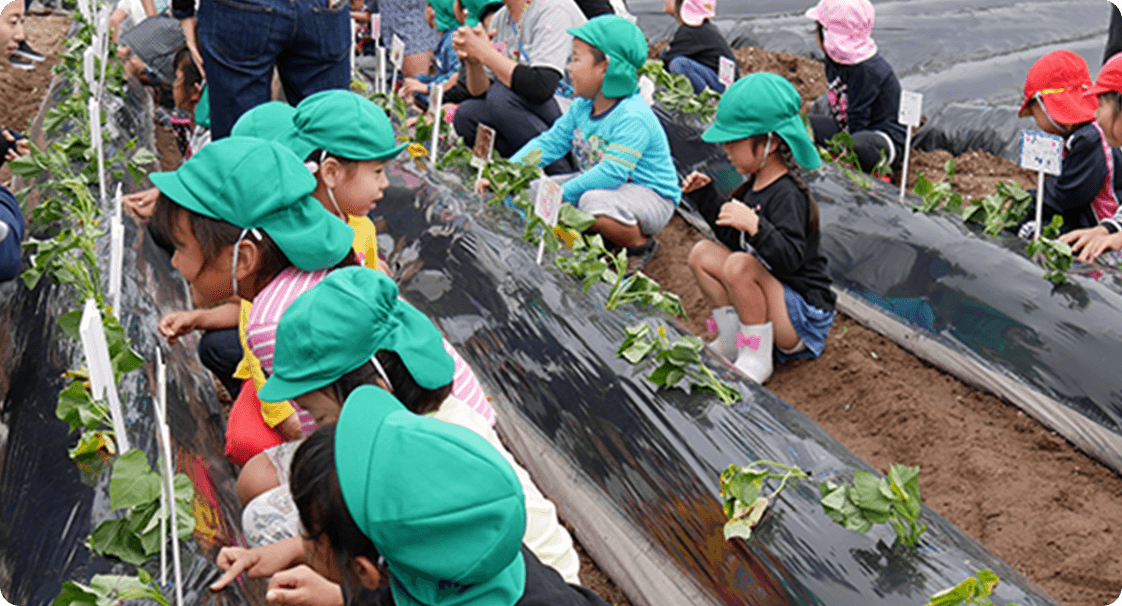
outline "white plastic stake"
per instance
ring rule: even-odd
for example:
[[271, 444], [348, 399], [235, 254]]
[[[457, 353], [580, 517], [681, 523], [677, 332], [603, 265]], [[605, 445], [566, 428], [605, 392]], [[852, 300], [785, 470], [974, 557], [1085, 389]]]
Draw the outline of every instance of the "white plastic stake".
[[653, 80], [644, 75], [639, 78], [638, 85], [640, 94], [648, 106], [652, 106], [654, 102], [653, 94], [654, 94], [656, 86]]
[[[168, 494], [166, 482], [161, 482], [161, 509], [162, 515], [160, 521], [160, 586], [167, 586], [166, 548], [168, 519], [173, 511], [170, 506], [174, 505], [173, 495]], [[156, 351], [156, 378], [157, 390], [154, 408], [158, 419], [166, 418], [166, 367], [163, 360], [161, 351], [157, 346]], [[157, 426], [157, 435], [162, 444], [162, 433]], [[164, 465], [161, 469], [166, 472], [168, 466]], [[163, 457], [162, 447], [160, 457]]]
[[725, 89], [732, 85], [735, 79], [735, 73], [736, 65], [734, 61], [726, 57], [722, 56], [719, 59], [719, 73], [718, 78], [719, 82], [725, 86]]
[[350, 69], [351, 77], [353, 78], [355, 74], [355, 65], [357, 50], [356, 38], [357, 36], [358, 24], [352, 16], [350, 22], [351, 27], [350, 28], [351, 35], [350, 36]]
[[95, 77], [95, 68], [97, 52], [93, 46], [89, 46], [83, 53], [83, 75], [91, 91], [94, 91], [97, 84]]
[[121, 212], [122, 198], [121, 184], [117, 183], [114, 201], [114, 210], [110, 220], [110, 256], [109, 279], [109, 292], [112, 303], [112, 310], [114, 317], [120, 319], [120, 297], [122, 277], [124, 244], [123, 243], [124, 229]]
[[[545, 223], [551, 229], [557, 225], [559, 212], [562, 202], [562, 188], [549, 177], [541, 177], [534, 203], [534, 211]], [[543, 257], [545, 240], [544, 236], [539, 245], [536, 263], [540, 265]]]
[[386, 94], [386, 80], [385, 76], [386, 72], [386, 49], [381, 46], [377, 46], [378, 60], [378, 80], [377, 91], [381, 94]]
[[906, 189], [912, 133], [912, 129], [919, 126], [921, 119], [923, 94], [911, 91], [902, 91], [899, 107], [898, 122], [906, 126], [906, 134], [900, 190], [900, 202], [903, 203]]
[[104, 164], [100, 115], [100, 104], [97, 99], [96, 94], [88, 100], [88, 110], [91, 141], [97, 161], [99, 194], [99, 202], [103, 207], [106, 201], [106, 188]]
[[157, 434], [163, 454], [163, 482], [168, 495], [169, 504], [168, 517], [170, 521], [172, 544], [172, 553], [176, 602], [177, 606], [182, 606], [183, 600], [181, 562], [178, 535], [178, 525], [174, 493], [173, 472], [172, 474], [173, 464], [170, 445], [170, 432], [167, 425], [164, 411], [156, 405], [157, 427]]
[[430, 162], [436, 163], [438, 155], [439, 138], [441, 127], [442, 116], [443, 94], [444, 91], [443, 84], [437, 83], [433, 83], [430, 88], [430, 108], [433, 108], [434, 120], [432, 138], [430, 150]]
[[1042, 228], [1042, 213], [1044, 182], [1045, 174], [1059, 175], [1061, 171], [1064, 140], [1057, 136], [1035, 131], [1022, 131], [1022, 136], [1020, 162], [1022, 168], [1038, 171], [1038, 179], [1035, 220], [1036, 225], [1034, 239], [1039, 239]]
[[79, 326], [79, 331], [87, 363], [93, 400], [100, 400], [107, 397], [117, 446], [117, 453], [123, 453], [130, 449], [124, 421], [123, 411], [116, 387], [115, 380], [100, 313], [93, 299], [87, 299]]

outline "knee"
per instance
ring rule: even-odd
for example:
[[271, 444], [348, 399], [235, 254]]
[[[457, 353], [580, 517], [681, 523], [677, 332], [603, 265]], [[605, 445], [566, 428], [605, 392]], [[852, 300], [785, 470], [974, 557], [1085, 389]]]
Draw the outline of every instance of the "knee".
[[492, 84], [488, 90], [485, 98], [485, 102], [487, 110], [491, 115], [499, 117], [499, 121], [513, 110], [521, 106], [517, 94], [501, 82], [497, 81]]
[[766, 271], [760, 262], [753, 255], [741, 252], [737, 252], [729, 255], [725, 260], [723, 266], [723, 271], [726, 276], [734, 276], [738, 278], [745, 277], [756, 281], [760, 276], [761, 271]]
[[674, 74], [684, 74], [686, 70], [685, 66], [687, 59], [683, 56], [673, 57], [666, 66], [667, 71]]
[[271, 489], [280, 485], [278, 474], [271, 460], [263, 453], [259, 453], [248, 460], [238, 478], [236, 486], [236, 493], [243, 507], [259, 495]]
[[688, 263], [695, 271], [700, 270], [710, 273], [720, 272], [721, 264], [719, 253], [724, 251], [722, 246], [708, 240], [703, 240], [696, 243], [690, 251], [688, 257]]

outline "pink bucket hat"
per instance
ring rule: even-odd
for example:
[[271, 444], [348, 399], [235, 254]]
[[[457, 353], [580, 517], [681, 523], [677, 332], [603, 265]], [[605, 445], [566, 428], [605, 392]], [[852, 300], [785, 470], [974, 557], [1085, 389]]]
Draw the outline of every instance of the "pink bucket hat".
[[823, 44], [827, 53], [831, 59], [840, 64], [852, 65], [860, 63], [874, 56], [877, 52], [877, 46], [871, 37], [875, 16], [874, 6], [867, 0], [821, 0], [819, 4], [806, 12], [807, 17], [820, 23], [824, 27]]
[[715, 6], [716, 0], [684, 0], [681, 6], [680, 12], [680, 16], [683, 22], [691, 26], [699, 26], [707, 19], [712, 18], [715, 14]]

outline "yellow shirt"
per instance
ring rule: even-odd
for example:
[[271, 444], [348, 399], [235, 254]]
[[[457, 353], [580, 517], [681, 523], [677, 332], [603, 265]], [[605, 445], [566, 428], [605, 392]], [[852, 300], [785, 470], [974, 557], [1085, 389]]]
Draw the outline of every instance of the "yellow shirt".
[[[361, 264], [372, 269], [380, 269], [378, 262], [378, 251], [375, 226], [367, 216], [348, 215], [348, 223], [354, 231], [353, 249]], [[267, 381], [259, 361], [250, 350], [246, 342], [245, 333], [252, 304], [242, 299], [240, 307], [239, 326], [239, 336], [243, 350], [243, 357], [233, 376], [238, 379], [252, 379], [258, 391]], [[261, 413], [266, 424], [271, 427], [275, 427], [296, 411], [288, 401], [273, 403], [261, 401]]]

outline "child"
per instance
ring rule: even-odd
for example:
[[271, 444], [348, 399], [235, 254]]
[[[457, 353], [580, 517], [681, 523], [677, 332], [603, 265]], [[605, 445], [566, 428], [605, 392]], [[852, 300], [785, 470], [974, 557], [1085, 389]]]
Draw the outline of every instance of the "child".
[[[14, 195], [5, 186], [0, 186], [0, 283], [13, 279], [18, 276], [21, 262], [21, 244], [25, 233], [26, 225], [22, 210]], [[6, 3], [0, 11], [0, 46], [8, 57], [14, 57], [19, 45], [25, 38], [23, 23], [23, 1], [13, 0]], [[5, 159], [10, 151], [17, 150], [14, 136], [5, 138]]]
[[[208, 125], [199, 123], [195, 115], [204, 93], [202, 78], [187, 46], [183, 46], [176, 54], [174, 61], [175, 67], [175, 79], [172, 86], [172, 92], [176, 108], [185, 112], [191, 117], [182, 124], [186, 128], [176, 129], [177, 140], [183, 159], [187, 159], [211, 141], [211, 137]], [[173, 119], [173, 128], [176, 123]]]
[[[821, 161], [799, 115], [800, 95], [786, 79], [771, 73], [753, 73], [734, 83], [721, 99], [715, 123], [701, 135], [704, 141], [722, 144], [735, 170], [749, 178], [720, 209], [718, 217], [705, 217], [714, 225], [739, 230], [740, 250], [733, 251], [718, 243], [706, 240], [696, 243], [689, 256], [689, 265], [707, 298], [715, 307], [709, 331], [719, 333], [713, 347], [749, 377], [762, 384], [773, 374], [773, 343], [782, 361], [790, 357], [816, 358], [821, 354], [834, 314], [835, 295], [831, 291], [825, 256], [819, 251], [818, 208], [797, 172], [799, 166], [813, 171]], [[687, 179], [687, 192], [710, 181], [696, 172]]]
[[[1065, 138], [1061, 175], [1045, 178], [1042, 217], [1044, 225], [1048, 225], [1056, 214], [1063, 217], [1062, 231], [1095, 227], [1101, 220], [1112, 218], [1119, 205], [1113, 187], [1114, 156], [1099, 124], [1095, 121], [1096, 99], [1085, 94], [1092, 84], [1087, 65], [1083, 59], [1070, 51], [1060, 50], [1045, 55], [1033, 65], [1026, 78], [1023, 103], [1019, 114], [1020, 118], [1032, 115], [1041, 131]], [[1023, 224], [1020, 233], [1023, 238], [1031, 238], [1034, 231], [1034, 219]]]
[[428, 93], [432, 84], [439, 84], [446, 88], [454, 86], [459, 78], [460, 62], [452, 46], [452, 37], [459, 24], [453, 7], [455, 0], [429, 0], [425, 8], [425, 19], [429, 26], [436, 30], [439, 38], [433, 57], [434, 70], [432, 74], [421, 74], [404, 79], [398, 94], [405, 99], [412, 99], [419, 107], [428, 108]]
[[[1104, 139], [1111, 148], [1122, 147], [1122, 57], [1116, 56], [1105, 65], [1100, 72], [1096, 85], [1083, 94], [1090, 96], [1094, 95], [1098, 97], [1098, 108], [1095, 114]], [[1118, 208], [1112, 217], [1100, 219], [1099, 225], [1092, 228], [1076, 229], [1061, 236], [1061, 240], [1072, 245], [1073, 251], [1078, 253], [1078, 260], [1085, 263], [1090, 263], [1105, 252], [1122, 250], [1122, 208]], [[1120, 155], [1117, 149], [1112, 149], [1111, 164], [1115, 170], [1114, 185], [1118, 185]]]
[[632, 269], [645, 265], [654, 255], [658, 245], [653, 237], [670, 221], [681, 195], [666, 135], [653, 112], [638, 93], [637, 70], [646, 60], [647, 44], [639, 28], [625, 18], [605, 15], [569, 31], [573, 36], [573, 56], [569, 71], [578, 98], [548, 131], [531, 140], [511, 158], [517, 162], [533, 150], [541, 150], [540, 166], [545, 166], [573, 151], [583, 172], [569, 178], [562, 185], [564, 199], [597, 218], [591, 230], [618, 246], [627, 248], [629, 257], [639, 261]]
[[[332, 272], [314, 287], [296, 297], [278, 324], [268, 326], [276, 335], [275, 358], [262, 354], [261, 360], [273, 359], [272, 376], [260, 394], [271, 399], [293, 398], [314, 416], [318, 427], [335, 421], [348, 394], [359, 385], [376, 385], [396, 395], [411, 411], [464, 427], [486, 438], [514, 467], [526, 497], [528, 516], [525, 542], [543, 562], [559, 571], [569, 583], [579, 584], [579, 562], [567, 532], [559, 525], [554, 505], [543, 496], [528, 475], [507, 452], [486, 420], [450, 394], [455, 364], [444, 349], [442, 335], [424, 315], [398, 298], [397, 286], [383, 274], [356, 267]], [[292, 510], [287, 486], [278, 486], [288, 474], [294, 443], [277, 448], [284, 451], [247, 465], [238, 481], [239, 498], [250, 499], [243, 512], [243, 526], [251, 546], [269, 542], [256, 540], [261, 528], [275, 538], [298, 535], [297, 519], [284, 513]], [[258, 477], [246, 478], [252, 470]], [[283, 545], [268, 551], [284, 550]]]
[[810, 116], [815, 142], [822, 146], [839, 132], [848, 132], [853, 138], [855, 152], [862, 170], [870, 173], [880, 161], [883, 153], [890, 166], [896, 165], [898, 158], [902, 163], [905, 129], [897, 120], [901, 87], [890, 65], [877, 54], [877, 47], [871, 36], [875, 14], [872, 4], [867, 0], [821, 0], [817, 6], [808, 10], [806, 16], [817, 22], [817, 40], [826, 55], [825, 67], [828, 89], [827, 93], [832, 116]]
[[664, 12], [676, 17], [680, 26], [664, 51], [662, 57], [668, 72], [685, 75], [690, 81], [696, 94], [707, 87], [715, 92], [722, 93], [726, 87], [718, 79], [721, 56], [735, 62], [735, 56], [729, 45], [716, 27], [708, 20], [714, 16], [715, 0], [666, 0]]
[[[332, 601], [371, 604], [392, 603], [431, 606], [442, 604], [605, 605], [591, 590], [566, 584], [560, 575], [543, 565], [523, 543], [527, 518], [523, 494], [517, 475], [506, 460], [483, 438], [461, 427], [414, 415], [390, 394], [369, 384], [350, 389], [336, 425], [321, 427], [295, 452], [290, 485], [304, 530], [303, 547], [289, 551], [289, 563], [306, 562], [317, 574], [302, 567], [272, 575], [273, 599], [281, 602], [314, 586], [326, 593], [322, 577], [345, 584], [353, 595], [334, 594]], [[306, 390], [312, 381], [300, 381], [291, 392]], [[389, 576], [389, 588], [380, 585], [381, 575]], [[347, 355], [351, 362], [363, 363], [357, 356]], [[384, 556], [386, 569], [376, 564]]]

